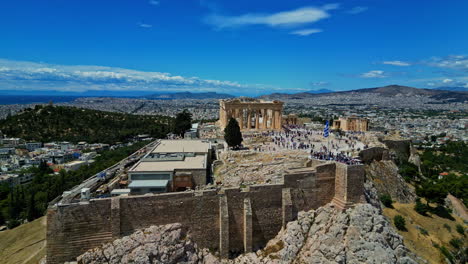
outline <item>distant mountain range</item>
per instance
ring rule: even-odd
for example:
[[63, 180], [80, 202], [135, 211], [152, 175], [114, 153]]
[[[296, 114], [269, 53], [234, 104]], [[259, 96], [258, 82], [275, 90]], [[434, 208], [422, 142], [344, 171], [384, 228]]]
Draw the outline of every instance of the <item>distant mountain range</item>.
[[213, 92], [198, 93], [184, 92], [179, 92], [177, 93], [164, 93], [142, 96], [142, 98], [154, 100], [165, 100], [186, 99], [221, 99], [233, 98], [237, 97], [229, 94], [224, 94]]
[[[210, 92], [195, 93], [189, 92], [158, 92], [156, 93], [148, 91], [112, 91], [108, 90], [96, 91], [93, 90], [80, 92], [73, 92], [50, 90], [46, 91], [32, 90], [34, 91], [11, 90], [0, 90], [0, 104], [46, 103], [50, 101], [57, 102], [69, 102], [81, 97], [111, 97], [134, 98], [156, 100], [198, 99], [220, 99], [235, 98], [236, 96], [229, 94]], [[358, 89], [346, 91], [336, 91], [325, 89], [312, 90], [305, 92], [291, 94], [287, 93], [276, 93], [260, 96], [257, 98], [268, 99], [277, 99], [282, 100], [311, 98], [315, 97], [365, 93], [379, 94], [381, 96], [428, 96], [435, 99], [448, 102], [463, 102], [468, 101], [468, 88], [462, 87], [440, 87], [432, 89], [423, 89], [405, 86], [395, 85], [390, 85], [381, 87]]]
[[331, 93], [335, 92], [335, 91], [327, 89], [321, 89], [317, 90], [312, 90], [305, 93], [318, 94], [327, 93]]
[[464, 87], [440, 87], [436, 88], [433, 88], [437, 90], [453, 91], [468, 92], [468, 88]]
[[423, 89], [405, 86], [395, 85], [390, 85], [382, 87], [368, 88], [345, 91], [341, 91], [325, 93], [314, 93], [306, 92], [293, 94], [279, 93], [275, 93], [268, 95], [261, 96], [258, 98], [267, 99], [284, 99], [301, 99], [327, 96], [342, 95], [354, 95], [364, 93], [368, 93], [377, 94], [384, 97], [405, 96], [428, 96], [434, 99], [449, 102], [463, 102], [468, 101], [468, 92], [462, 91], [456, 91], [433, 89]]
[[51, 101], [56, 103], [61, 102], [70, 102], [78, 98], [89, 97], [108, 97], [131, 98], [135, 98], [157, 100], [193, 99], [217, 99], [234, 98], [235, 96], [227, 94], [222, 94], [214, 92], [198, 93], [185, 92], [163, 93], [157, 93], [145, 91], [109, 91], [111, 90], [74, 92], [51, 90], [35, 90], [31, 91], [19, 90], [0, 90], [0, 104], [18, 104], [41, 103], [47, 103]]

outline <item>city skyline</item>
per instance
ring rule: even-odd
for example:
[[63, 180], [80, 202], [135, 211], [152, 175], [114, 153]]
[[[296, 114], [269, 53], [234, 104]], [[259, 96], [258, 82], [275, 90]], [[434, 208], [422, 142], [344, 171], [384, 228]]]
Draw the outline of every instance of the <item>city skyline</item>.
[[401, 1], [296, 1], [292, 2], [268, 1], [237, 1], [233, 3], [226, 1], [100, 1], [96, 3], [89, 1], [52, 1], [45, 4], [32, 1], [1, 3], [0, 16], [0, 33], [5, 41], [0, 42], [0, 90], [52, 90], [78, 92], [89, 90], [172, 92], [186, 91], [227, 93], [237, 95], [258, 95], [276, 92], [294, 93], [322, 89], [340, 91], [397, 84], [423, 88], [446, 86], [468, 87], [468, 58], [466, 50], [468, 36], [460, 34], [467, 25], [463, 18], [468, 3], [461, 1], [446, 3], [431, 1], [420, 3]]

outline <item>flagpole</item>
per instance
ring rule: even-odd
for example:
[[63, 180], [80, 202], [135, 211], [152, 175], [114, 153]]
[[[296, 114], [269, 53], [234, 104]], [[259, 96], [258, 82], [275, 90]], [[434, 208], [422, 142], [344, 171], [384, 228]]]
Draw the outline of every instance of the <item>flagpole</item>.
[[330, 153], [331, 153], [329, 145], [330, 141], [329, 128], [329, 120], [327, 120], [328, 127], [327, 125], [328, 132], [327, 143], [327, 149], [330, 155]]

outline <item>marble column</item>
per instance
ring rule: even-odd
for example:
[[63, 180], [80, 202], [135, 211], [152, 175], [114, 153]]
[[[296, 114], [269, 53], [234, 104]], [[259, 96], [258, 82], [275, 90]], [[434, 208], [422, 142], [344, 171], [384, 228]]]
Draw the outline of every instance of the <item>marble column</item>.
[[271, 127], [272, 129], [276, 129], [276, 112], [275, 110], [271, 110]]
[[276, 111], [276, 121], [277, 129], [281, 129], [281, 116], [280, 111], [276, 110], [275, 113]]
[[251, 111], [252, 110], [248, 109], [248, 116], [247, 129], [251, 129], [251, 116], [252, 118], [251, 114]]
[[256, 109], [255, 112], [255, 129], [258, 130], [259, 128], [259, 120], [260, 114], [258, 109]]
[[243, 121], [244, 110], [242, 109], [240, 109], [239, 120], [240, 123], [239, 124], [241, 130], [244, 128]]

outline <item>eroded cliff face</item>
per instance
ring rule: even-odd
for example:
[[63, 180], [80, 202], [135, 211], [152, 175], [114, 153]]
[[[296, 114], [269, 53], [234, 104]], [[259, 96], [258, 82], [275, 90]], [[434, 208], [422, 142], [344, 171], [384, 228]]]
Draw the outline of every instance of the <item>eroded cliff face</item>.
[[416, 195], [414, 189], [406, 183], [402, 176], [398, 172], [398, 168], [393, 160], [382, 160], [378, 161], [374, 160], [370, 164], [366, 165], [366, 176], [368, 180], [372, 180], [379, 194], [390, 194], [393, 200], [402, 203], [411, 203], [415, 201]]
[[87, 252], [78, 258], [78, 263], [234, 263], [416, 263], [415, 258], [404, 245], [401, 236], [396, 233], [378, 209], [370, 204], [358, 204], [353, 208], [343, 211], [335, 209], [332, 205], [327, 205], [318, 209], [299, 213], [298, 219], [287, 224], [287, 228], [280, 231], [274, 239], [270, 240], [265, 248], [256, 252], [248, 253], [229, 260], [225, 259], [221, 260], [206, 249], [199, 249], [179, 224], [151, 227]]
[[169, 264], [182, 263], [200, 263], [202, 254], [198, 252], [197, 246], [187, 236], [187, 231], [183, 229], [181, 224], [176, 223], [159, 226], [153, 226], [136, 232], [131, 235], [115, 240], [111, 243], [104, 244], [100, 247], [88, 251], [77, 258], [78, 263], [91, 263], [95, 264], [102, 263], [165, 263]]

